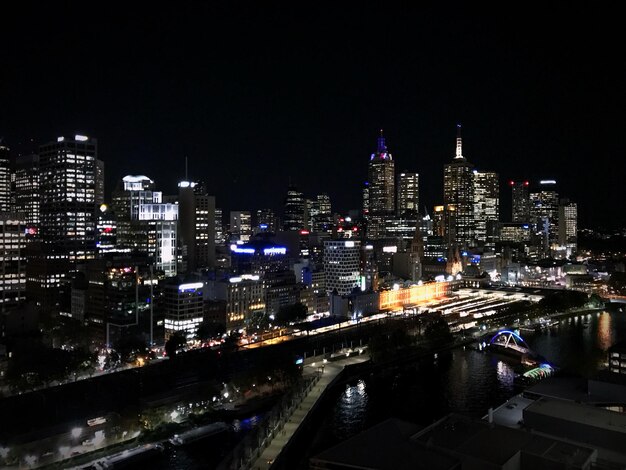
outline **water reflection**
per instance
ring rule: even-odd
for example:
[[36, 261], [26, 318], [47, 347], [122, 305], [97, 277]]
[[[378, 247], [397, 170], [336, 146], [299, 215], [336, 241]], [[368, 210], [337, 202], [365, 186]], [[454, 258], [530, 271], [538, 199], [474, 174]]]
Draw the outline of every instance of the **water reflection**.
[[607, 312], [603, 312], [599, 315], [598, 322], [598, 326], [596, 340], [596, 344], [601, 350], [606, 351], [613, 343], [613, 332], [611, 327], [612, 323], [611, 315]]

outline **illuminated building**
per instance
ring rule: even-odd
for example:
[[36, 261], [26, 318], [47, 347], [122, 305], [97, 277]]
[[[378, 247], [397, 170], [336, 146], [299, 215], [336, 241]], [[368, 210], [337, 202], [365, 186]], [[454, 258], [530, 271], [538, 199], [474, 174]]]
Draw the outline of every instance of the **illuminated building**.
[[509, 184], [512, 191], [512, 221], [515, 222], [526, 223], [530, 222], [530, 210], [529, 187], [529, 181], [510, 181]]
[[419, 209], [419, 173], [400, 173], [398, 178], [397, 195], [397, 216], [417, 216]]
[[202, 323], [204, 316], [204, 294], [205, 284], [202, 282], [188, 282], [184, 283], [176, 282], [172, 282], [165, 285], [163, 296], [165, 335], [167, 340], [175, 331], [183, 331], [186, 335], [188, 339], [194, 338], [196, 332], [199, 324]]
[[397, 310], [409, 306], [417, 305], [421, 303], [425, 303], [447, 295], [450, 291], [452, 286], [452, 282], [432, 282], [419, 285], [412, 285], [408, 287], [400, 287], [393, 289], [380, 291], [379, 302], [379, 310], [383, 311], [388, 310]]
[[27, 226], [27, 242], [38, 238], [38, 232], [40, 224], [40, 193], [39, 156], [34, 154], [21, 156], [16, 157], [14, 170], [15, 176], [15, 208], [16, 212], [24, 214]]
[[499, 219], [499, 185], [497, 173], [491, 172], [479, 172], [474, 170], [473, 175], [474, 179], [473, 183], [474, 189], [474, 220], [475, 238], [477, 242], [481, 244], [494, 245], [497, 226]]
[[215, 208], [215, 246], [223, 245], [225, 240], [224, 234], [223, 219], [223, 213], [221, 208]]
[[45, 248], [57, 247], [66, 255], [72, 266], [80, 261], [94, 258], [97, 214], [96, 198], [97, 188], [97, 146], [97, 140], [86, 136], [77, 135], [73, 138], [58, 137], [57, 141], [42, 145], [39, 152], [40, 170], [40, 192], [41, 196], [40, 215], [40, 235]]
[[234, 243], [230, 245], [231, 262], [231, 266], [234, 271], [238, 273], [245, 273], [262, 274], [268, 272], [279, 271], [289, 269], [289, 260], [287, 256], [287, 248], [262, 239], [256, 239], [244, 244], [238, 244]]
[[444, 165], [444, 206], [449, 207], [453, 205], [455, 209], [454, 228], [454, 237], [450, 239], [464, 248], [473, 245], [474, 239], [474, 190], [473, 165], [466, 160], [462, 153], [461, 125], [457, 125], [456, 151], [455, 156], [452, 162]]
[[97, 159], [95, 162], [95, 201], [97, 206], [104, 204], [105, 197], [104, 190], [105, 182], [104, 184], [105, 174], [104, 161]]
[[298, 191], [295, 185], [290, 184], [288, 190], [284, 205], [284, 212], [283, 229], [286, 231], [299, 231], [306, 228], [305, 225], [305, 201], [302, 193]]
[[265, 304], [264, 299], [265, 295], [263, 282], [258, 275], [243, 274], [239, 276], [233, 277], [219, 281], [211, 282], [212, 291], [208, 296], [214, 300], [221, 300], [226, 302], [226, 328], [227, 332], [235, 331], [244, 328], [246, 320], [248, 320], [256, 313], [260, 314], [265, 312]]
[[291, 270], [287, 270], [268, 272], [263, 276], [263, 280], [265, 295], [265, 310], [268, 315], [276, 315], [280, 308], [296, 304], [300, 301], [300, 295], [301, 286], [296, 283], [296, 278], [295, 273]]
[[499, 240], [504, 244], [509, 243], [529, 243], [531, 238], [531, 228], [529, 223], [522, 223], [514, 222], [512, 223], [502, 223], [500, 226]]
[[395, 165], [392, 155], [388, 151], [383, 134], [382, 129], [377, 142], [377, 151], [371, 155], [368, 167], [368, 178], [367, 225], [367, 237], [371, 239], [375, 239], [384, 237], [384, 220], [394, 214], [395, 206]]
[[577, 247], [577, 204], [566, 199], [561, 199], [559, 207], [559, 215], [558, 219], [559, 223], [559, 245], [568, 247], [571, 251], [575, 252]]
[[456, 239], [456, 216], [457, 214], [455, 205], [439, 205], [434, 207], [432, 224], [433, 228], [433, 235], [440, 237], [447, 245], [454, 243]]
[[336, 290], [339, 295], [347, 295], [356, 287], [360, 287], [360, 251], [361, 241], [344, 240], [324, 241], [324, 268], [326, 275], [326, 289], [329, 294]]
[[11, 212], [13, 208], [11, 206], [11, 175], [10, 154], [10, 150], [7, 146], [0, 145], [0, 212]]
[[112, 201], [112, 206], [117, 218], [117, 244], [121, 247], [125, 247], [140, 253], [146, 253], [154, 259], [156, 269], [163, 271], [166, 276], [175, 276], [177, 272], [177, 261], [176, 257], [177, 243], [177, 232], [178, 208], [177, 204], [163, 202], [162, 192], [154, 190], [154, 181], [144, 175], [136, 176], [129, 175], [122, 178], [123, 189], [119, 188], [113, 192]]
[[276, 215], [274, 213], [271, 209], [259, 209], [256, 214], [257, 218], [255, 230], [256, 233], [265, 232], [273, 233], [277, 232], [278, 226]]
[[559, 224], [558, 220], [559, 204], [559, 197], [555, 180], [541, 180], [537, 189], [530, 193], [530, 210], [531, 222], [538, 224], [539, 228], [538, 232], [541, 232], [543, 236], [543, 248], [547, 255], [550, 246], [558, 243], [558, 230]]
[[111, 252], [116, 251], [117, 237], [117, 224], [115, 216], [106, 204], [102, 204], [99, 211], [97, 225], [96, 248], [99, 255]]
[[26, 283], [26, 260], [25, 256], [26, 238], [25, 232], [26, 226], [24, 215], [5, 212], [0, 212], [0, 251], [2, 255], [0, 258], [0, 311], [4, 312], [11, 309], [20, 303], [25, 299]]
[[332, 231], [333, 219], [332, 215], [330, 197], [324, 193], [318, 195], [312, 203], [310, 214], [310, 230], [317, 232], [328, 232]]
[[215, 215], [215, 198], [206, 194], [201, 184], [187, 181], [183, 181], [178, 184], [179, 190], [179, 239], [185, 256], [187, 272], [192, 272], [199, 268], [212, 268], [215, 264], [215, 223], [213, 219]]
[[238, 240], [244, 241], [248, 241], [252, 234], [252, 219], [250, 211], [230, 211], [230, 232], [233, 237]]

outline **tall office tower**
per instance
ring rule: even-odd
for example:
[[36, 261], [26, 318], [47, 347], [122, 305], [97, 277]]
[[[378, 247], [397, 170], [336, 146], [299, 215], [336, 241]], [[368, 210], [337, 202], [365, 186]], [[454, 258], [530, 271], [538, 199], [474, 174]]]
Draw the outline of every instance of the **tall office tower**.
[[369, 187], [369, 182], [365, 182], [362, 188], [362, 211], [363, 217], [367, 219], [369, 215], [369, 196], [370, 192]]
[[186, 272], [192, 272], [199, 268], [212, 268], [215, 264], [215, 197], [207, 194], [202, 183], [183, 181], [178, 184], [179, 190], [179, 240], [186, 258]]
[[529, 181], [518, 181], [520, 182], [510, 181], [509, 184], [511, 186], [512, 194], [512, 221], [515, 222], [526, 223], [530, 222], [530, 210], [529, 187]]
[[103, 255], [107, 253], [118, 252], [117, 247], [117, 224], [116, 217], [107, 204], [100, 204], [97, 225], [96, 246], [98, 254]]
[[446, 245], [449, 245], [455, 243], [456, 237], [456, 209], [454, 205], [440, 205], [434, 206], [432, 226], [433, 226], [433, 235], [437, 237], [441, 237]]
[[332, 230], [333, 222], [331, 202], [329, 196], [324, 193], [318, 195], [313, 203], [311, 212], [312, 222], [312, 230], [316, 232], [326, 232]]
[[24, 214], [26, 223], [26, 238], [27, 242], [38, 238], [38, 232], [40, 224], [40, 195], [39, 156], [35, 154], [16, 157], [14, 169], [15, 179], [15, 208], [16, 212]]
[[559, 207], [559, 215], [558, 219], [559, 223], [559, 245], [571, 248], [571, 251], [575, 252], [577, 248], [577, 204], [567, 199], [561, 199]]
[[13, 308], [25, 299], [26, 285], [26, 261], [25, 257], [26, 239], [25, 232], [26, 224], [23, 214], [0, 212], [0, 253], [3, 253], [0, 257], [0, 312], [2, 313]]
[[302, 230], [305, 226], [305, 200], [302, 193], [298, 191], [295, 185], [290, 184], [288, 190], [284, 205], [284, 214], [283, 229], [286, 231], [297, 231]]
[[384, 237], [384, 220], [394, 213], [395, 207], [395, 165], [392, 155], [388, 151], [382, 129], [377, 142], [377, 151], [370, 156], [368, 171], [368, 180], [369, 186], [368, 199], [367, 233], [367, 237], [371, 239], [376, 239]]
[[400, 173], [398, 178], [397, 197], [397, 215], [405, 217], [416, 216], [419, 211], [419, 173]]
[[552, 244], [553, 245], [558, 242], [558, 230], [559, 224], [558, 220], [559, 210], [559, 198], [557, 190], [557, 184], [555, 180], [540, 180], [537, 188], [530, 193], [530, 214], [532, 223], [537, 223], [542, 229], [544, 234], [547, 234], [547, 239], [543, 241], [546, 252]]
[[256, 229], [257, 232], [265, 232], [276, 233], [278, 226], [277, 219], [275, 213], [270, 209], [258, 209], [256, 215], [257, 218]]
[[104, 203], [105, 197], [104, 190], [105, 192], [105, 173], [104, 162], [101, 160], [96, 160], [96, 164], [95, 171], [96, 169], [95, 178], [95, 200], [98, 207]]
[[95, 257], [95, 240], [97, 216], [96, 195], [97, 140], [86, 136], [76, 135], [73, 139], [60, 137], [54, 142], [42, 145], [39, 152], [40, 166], [40, 192], [41, 196], [40, 215], [40, 235], [45, 248], [55, 248], [68, 257], [70, 265], [74, 266], [78, 262]]
[[10, 150], [8, 147], [0, 145], [0, 212], [12, 212], [11, 201], [11, 171]]
[[495, 238], [499, 216], [499, 187], [498, 174], [493, 172], [479, 172], [474, 170], [473, 174], [474, 178], [474, 218], [475, 238], [478, 243], [492, 245], [496, 242]]
[[463, 247], [467, 247], [472, 245], [474, 241], [474, 199], [473, 176], [473, 165], [466, 160], [462, 153], [461, 125], [457, 124], [456, 152], [452, 162], [444, 165], [444, 206], [454, 205], [455, 209], [455, 233], [454, 242]]
[[360, 285], [360, 241], [347, 240], [332, 240], [330, 241], [324, 241], [324, 268], [326, 275], [326, 288], [328, 293], [332, 293], [336, 288], [338, 295], [346, 295], [352, 292], [352, 290]]
[[215, 242], [216, 246], [224, 244], [224, 237], [223, 216], [223, 212], [221, 208], [215, 208]]
[[252, 221], [251, 212], [247, 211], [230, 211], [230, 231], [232, 236], [239, 240], [244, 241], [248, 241], [252, 234]]
[[112, 194], [112, 206], [117, 218], [117, 246], [129, 248], [139, 253], [145, 253], [153, 259], [156, 269], [163, 271], [166, 276], [175, 276], [177, 272], [177, 246], [178, 230], [177, 226], [178, 214], [178, 205], [173, 203], [163, 203], [162, 191], [154, 191], [154, 181], [144, 175], [138, 176], [128, 175], [122, 178], [122, 187], [118, 187]]
[[165, 285], [163, 298], [165, 334], [166, 340], [177, 331], [184, 331], [188, 339], [193, 339], [197, 330], [198, 326], [203, 320], [203, 316], [204, 298], [203, 293], [205, 286], [203, 282], [194, 282], [181, 284], [173, 280]]

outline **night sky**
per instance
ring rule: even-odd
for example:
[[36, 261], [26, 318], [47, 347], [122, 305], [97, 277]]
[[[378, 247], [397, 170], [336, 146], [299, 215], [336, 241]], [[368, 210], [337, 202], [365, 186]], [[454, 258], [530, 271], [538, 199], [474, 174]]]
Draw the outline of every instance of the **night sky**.
[[586, 9], [564, 2], [549, 6], [544, 3], [507, 4], [484, 10], [452, 4], [426, 8], [408, 2], [370, 6], [312, 2], [295, 2], [278, 7], [265, 1], [254, 7], [238, 2], [176, 2], [133, 5], [129, 2], [69, 3], [22, 4], [21, 11], [4, 11], [0, 35], [3, 65], [0, 74], [0, 137], [19, 154], [60, 135], [83, 133], [98, 138], [100, 157], [106, 164], [108, 194], [124, 174], [147, 174], [167, 193], [175, 193], [177, 180], [184, 178], [184, 157], [188, 155], [190, 178], [205, 180], [223, 209], [254, 210], [265, 206], [280, 209], [290, 177], [309, 196], [326, 191], [337, 212], [360, 207], [361, 189], [379, 129], [383, 127], [398, 170], [420, 172], [422, 206], [441, 202], [443, 165], [454, 156], [455, 123], [463, 123], [464, 155], [480, 169], [499, 172], [503, 190], [502, 220], [510, 218], [508, 179], [557, 178], [562, 195], [578, 201], [581, 225], [619, 226], [626, 223], [625, 59], [622, 18], [613, 10]]

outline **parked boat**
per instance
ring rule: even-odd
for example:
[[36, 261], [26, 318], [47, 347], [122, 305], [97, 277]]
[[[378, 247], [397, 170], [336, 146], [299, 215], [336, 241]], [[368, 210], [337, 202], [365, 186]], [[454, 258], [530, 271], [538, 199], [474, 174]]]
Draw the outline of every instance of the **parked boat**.
[[225, 432], [230, 430], [230, 426], [223, 422], [217, 422], [208, 425], [195, 428], [180, 434], [176, 434], [169, 439], [170, 443], [176, 446], [186, 445], [207, 437]]
[[94, 466], [96, 469], [108, 469], [135, 468], [139, 465], [162, 452], [164, 448], [162, 444], [154, 443], [156, 444], [147, 444], [120, 452], [99, 460]]

